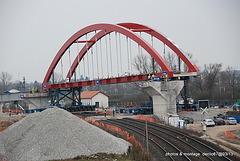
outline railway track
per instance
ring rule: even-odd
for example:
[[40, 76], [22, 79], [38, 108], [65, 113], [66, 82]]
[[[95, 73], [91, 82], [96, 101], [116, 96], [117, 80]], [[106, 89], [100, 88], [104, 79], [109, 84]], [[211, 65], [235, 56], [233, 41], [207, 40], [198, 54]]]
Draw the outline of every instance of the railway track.
[[[233, 153], [225, 152], [217, 147], [212, 145], [212, 146], [208, 143], [200, 139], [196, 138], [174, 129], [174, 128], [169, 127], [154, 123], [148, 122], [147, 121], [149, 147], [150, 159], [152, 156], [153, 160], [175, 160], [179, 161], [186, 160], [216, 161], [214, 160], [221, 161], [226, 161], [235, 160], [237, 159], [231, 155]], [[146, 122], [144, 121], [127, 118], [122, 119], [102, 120], [102, 122], [119, 127], [124, 130], [128, 131], [132, 135], [133, 135], [142, 143], [145, 148], [146, 146]]]

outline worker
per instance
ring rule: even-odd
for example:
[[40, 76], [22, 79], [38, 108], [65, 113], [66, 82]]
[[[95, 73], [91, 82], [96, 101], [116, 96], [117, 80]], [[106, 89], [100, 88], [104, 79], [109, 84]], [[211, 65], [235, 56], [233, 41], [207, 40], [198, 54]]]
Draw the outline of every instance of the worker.
[[151, 80], [151, 75], [149, 74], [148, 76], [148, 80]]
[[165, 77], [166, 79], [165, 78], [166, 83], [168, 81], [168, 77], [167, 79], [168, 75], [166, 75]]
[[106, 110], [105, 108], [104, 112], [105, 118], [106, 116]]
[[11, 116], [11, 110], [9, 108], [9, 116]]
[[155, 75], [153, 73], [152, 78], [153, 81], [155, 76]]
[[98, 109], [96, 109], [96, 116], [98, 116]]
[[18, 110], [16, 110], [16, 115], [18, 115]]
[[113, 117], [115, 117], [115, 112], [113, 108]]

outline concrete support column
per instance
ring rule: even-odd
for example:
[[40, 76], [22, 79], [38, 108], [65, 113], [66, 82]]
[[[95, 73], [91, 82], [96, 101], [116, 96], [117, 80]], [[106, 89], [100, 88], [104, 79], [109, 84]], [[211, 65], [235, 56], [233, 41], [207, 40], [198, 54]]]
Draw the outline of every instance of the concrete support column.
[[165, 82], [167, 81], [157, 82], [146, 82], [144, 83], [142, 88], [152, 97], [153, 103], [153, 114], [159, 117], [161, 121], [162, 119], [163, 121], [164, 116], [167, 116], [169, 114], [177, 114], [176, 105], [176, 99], [184, 85], [184, 81], [183, 81], [177, 80], [179, 81], [171, 81]]

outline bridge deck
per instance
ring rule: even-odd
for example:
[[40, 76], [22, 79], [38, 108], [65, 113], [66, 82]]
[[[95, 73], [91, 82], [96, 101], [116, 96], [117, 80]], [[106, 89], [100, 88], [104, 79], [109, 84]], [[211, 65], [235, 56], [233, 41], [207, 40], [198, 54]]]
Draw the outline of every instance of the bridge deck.
[[44, 97], [48, 97], [49, 95], [49, 94], [44, 92], [43, 94], [42, 92], [36, 93], [25, 93], [21, 92], [19, 93], [15, 93], [0, 95], [0, 101], [1, 103], [5, 102], [9, 102], [16, 101], [24, 100], [24, 98], [35, 98]]
[[[145, 74], [141, 75], [135, 75], [123, 77], [110, 78], [97, 80], [93, 80], [76, 82], [71, 82], [55, 84], [43, 84], [43, 88], [44, 90], [49, 89], [68, 88], [74, 87], [89, 86], [97, 85], [110, 84], [122, 83], [138, 81], [143, 81], [148, 80], [148, 74]], [[187, 72], [189, 73], [185, 73], [173, 74], [173, 78], [172, 76], [169, 80], [173, 79], [174, 80], [178, 79], [180, 76], [180, 79], [185, 78], [183, 77], [196, 76], [198, 75], [197, 72]], [[158, 77], [162, 77], [162, 73], [156, 73], [155, 76]]]

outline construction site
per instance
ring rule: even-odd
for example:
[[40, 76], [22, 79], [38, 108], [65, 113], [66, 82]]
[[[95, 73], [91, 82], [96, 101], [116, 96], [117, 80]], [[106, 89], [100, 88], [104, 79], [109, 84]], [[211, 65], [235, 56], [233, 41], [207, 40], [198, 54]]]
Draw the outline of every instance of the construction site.
[[[167, 145], [164, 152], [158, 148], [167, 143], [161, 143], [158, 137], [165, 137], [163, 132], [158, 133], [157, 127], [160, 126], [167, 128], [166, 130], [171, 130], [166, 137], [172, 136], [173, 140], [168, 140], [177, 146], [183, 140], [189, 139], [187, 145], [181, 144], [180, 151], [189, 155], [193, 155], [193, 150], [187, 150], [188, 144], [194, 144], [194, 146], [200, 148], [200, 145], [190, 142], [190, 136], [200, 141], [206, 146], [210, 146], [215, 149], [214, 151], [205, 150], [195, 151], [200, 156], [187, 156], [190, 160], [198, 160], [198, 157], [205, 158], [204, 154], [212, 154], [216, 150], [216, 156], [207, 156], [224, 160], [239, 160], [239, 125], [230, 125], [211, 127], [207, 127], [207, 132], [208, 138], [201, 139], [202, 134], [201, 125], [199, 121], [193, 124], [189, 124], [182, 128], [170, 126], [157, 121], [152, 115], [113, 114], [108, 111], [105, 118], [104, 111], [99, 110], [98, 116], [93, 112], [75, 112], [71, 113], [57, 107], [47, 109], [42, 112], [31, 114], [23, 114], [17, 115], [13, 113], [10, 117], [7, 112], [1, 114], [0, 126], [2, 132], [0, 132], [0, 156], [1, 160], [58, 160], [67, 159], [80, 160], [79, 158], [94, 160], [106, 160], [126, 158], [122, 160], [133, 160], [137, 157], [132, 153], [137, 153], [139, 160], [156, 160], [181, 159], [185, 160], [184, 156], [179, 156], [179, 151], [177, 156], [169, 156], [176, 152]], [[227, 130], [231, 132], [231, 137], [225, 134]], [[146, 124], [148, 131], [148, 138], [146, 141]], [[142, 131], [140, 126], [141, 121], [143, 124]], [[133, 120], [139, 121], [139, 124]], [[184, 146], [186, 150], [182, 151]]]
[[[0, 89], [0, 161], [99, 161], [240, 161], [240, 98], [240, 74], [237, 51], [238, 33], [231, 33], [237, 25], [234, 15], [238, 15], [239, 10], [234, 3], [206, 2], [188, 6], [184, 3], [177, 1], [164, 7], [165, 1], [158, 2], [124, 2], [104, 3], [99, 1], [89, 2], [72, 1], [40, 2], [1, 2], [1, 19], [3, 19], [1, 42], [1, 56]], [[189, 51], [184, 52], [176, 43], [155, 28], [158, 28], [170, 35]], [[221, 15], [227, 6], [229, 14]], [[200, 59], [202, 67], [197, 63]], [[93, 18], [87, 17], [93, 13]], [[226, 18], [220, 20], [216, 17]], [[13, 81], [11, 75], [15, 75]], [[138, 5], [144, 7], [139, 9]], [[105, 14], [100, 18], [101, 13]], [[108, 19], [113, 15], [112, 20]], [[219, 8], [223, 9], [215, 12]], [[224, 61], [224, 66], [220, 60]]]

